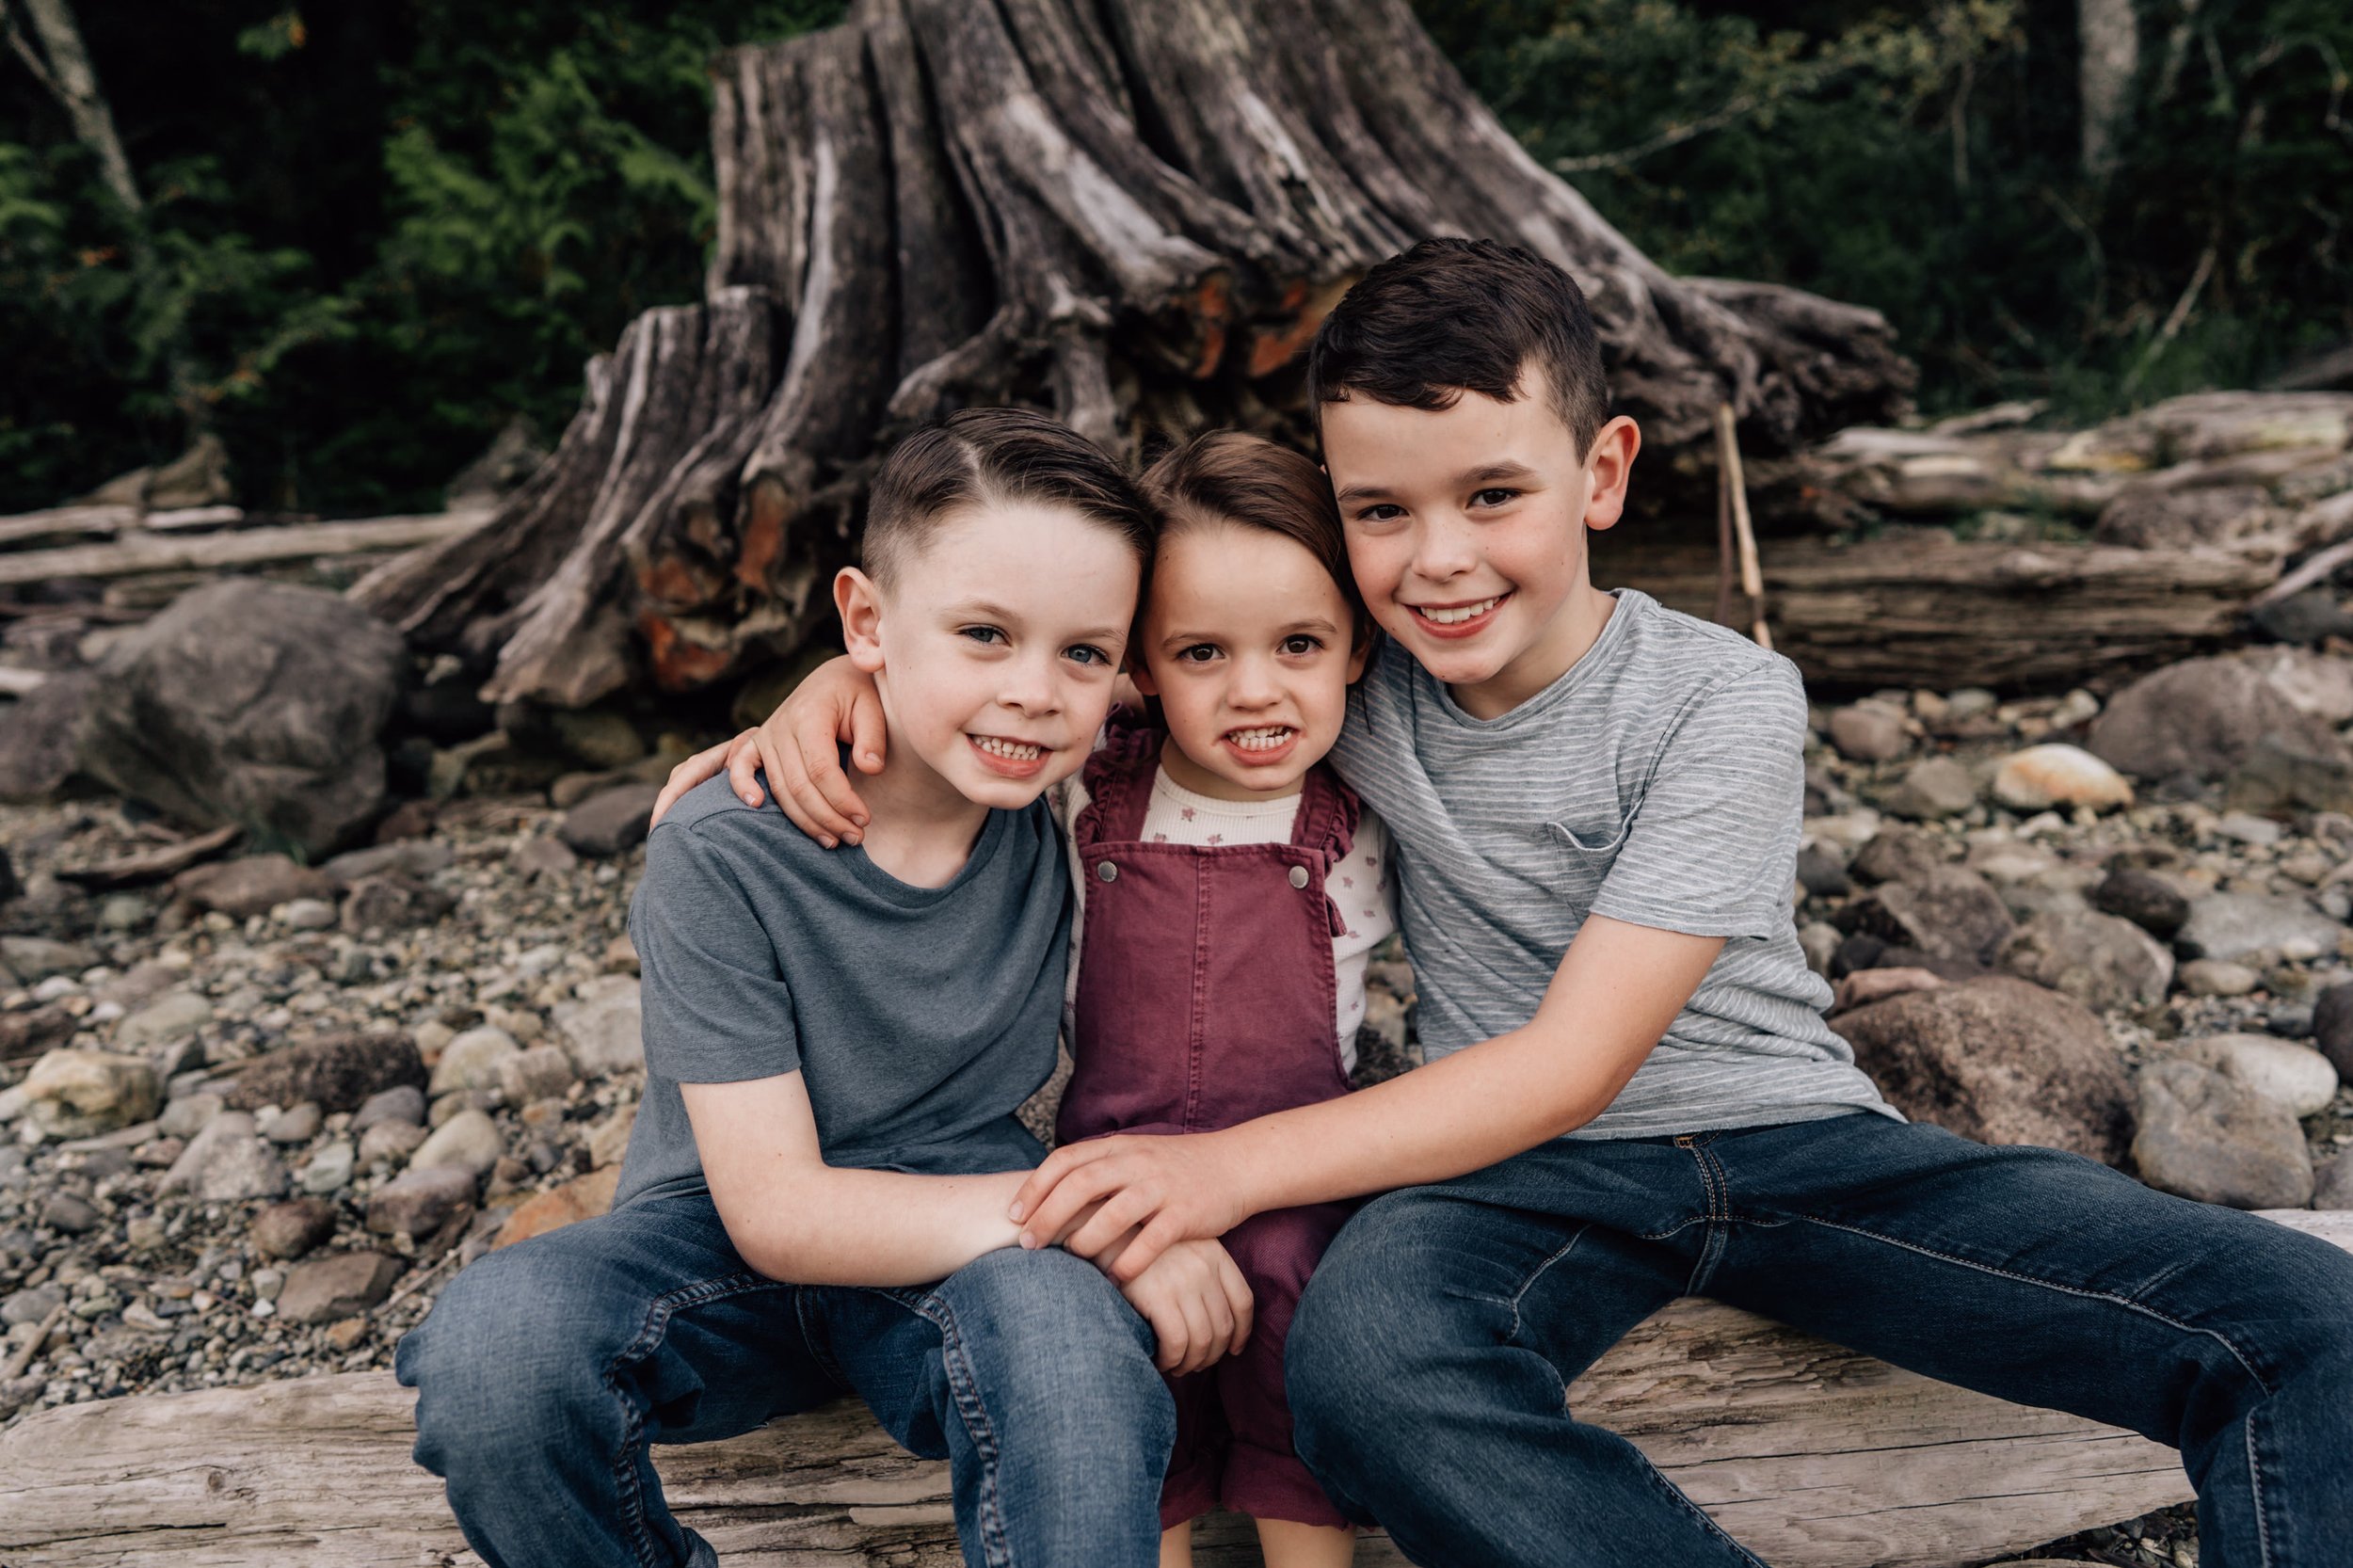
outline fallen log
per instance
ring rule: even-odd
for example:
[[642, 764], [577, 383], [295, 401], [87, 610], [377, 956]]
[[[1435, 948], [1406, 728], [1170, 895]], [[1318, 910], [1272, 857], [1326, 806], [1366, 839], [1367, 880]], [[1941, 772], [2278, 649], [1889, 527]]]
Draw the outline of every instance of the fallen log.
[[136, 507], [122, 505], [72, 505], [0, 518], [0, 550], [18, 550], [67, 539], [114, 536], [136, 526], [141, 515]]
[[[2104, 691], [2140, 672], [2220, 646], [2238, 632], [2249, 600], [2278, 576], [2277, 558], [2212, 549], [2144, 550], [2101, 545], [1957, 540], [1941, 532], [1920, 531], [1843, 544], [1814, 538], [1767, 540], [1762, 552], [1765, 606], [1777, 648], [1797, 663], [1811, 685], [1824, 691], [1900, 686], [2010, 690], [2079, 686]], [[1596, 583], [1638, 586], [1675, 609], [1710, 619], [1717, 597], [1720, 563], [1712, 544], [1633, 527], [1595, 536], [1592, 551]]]
[[[2009, 1404], [1916, 1376], [1717, 1304], [1686, 1300], [1652, 1318], [1571, 1385], [1572, 1408], [1628, 1436], [1723, 1527], [1777, 1568], [1940, 1568], [1980, 1561], [2186, 1499], [2191, 1492], [2171, 1449], [2076, 1417]], [[0, 1559], [14, 1568], [174, 1568], [283, 1560], [322, 1568], [447, 1562], [464, 1549], [435, 1480], [408, 1464], [412, 1397], [381, 1371], [58, 1407], [0, 1432]], [[656, 1449], [670, 1504], [730, 1562], [773, 1568], [819, 1562], [945, 1568], [956, 1562], [945, 1466], [907, 1458], [857, 1406], [845, 1401], [724, 1443]], [[2270, 1218], [2353, 1248], [2353, 1215], [2281, 1210]], [[1203, 1561], [1240, 1564], [1257, 1560], [1231, 1520], [1205, 1534]], [[1359, 1545], [1360, 1565], [1403, 1560], [1376, 1537]]]
[[60, 578], [114, 578], [158, 571], [208, 570], [273, 564], [313, 557], [408, 550], [464, 535], [480, 526], [488, 512], [455, 512], [321, 523], [291, 524], [230, 533], [191, 535], [124, 534], [111, 542], [0, 554], [0, 586], [39, 583]]

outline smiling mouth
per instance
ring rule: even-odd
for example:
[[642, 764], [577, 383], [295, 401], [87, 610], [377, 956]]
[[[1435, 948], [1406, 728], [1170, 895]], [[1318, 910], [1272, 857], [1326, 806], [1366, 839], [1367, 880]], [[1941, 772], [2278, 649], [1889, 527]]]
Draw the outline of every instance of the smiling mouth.
[[1222, 738], [1228, 744], [1244, 752], [1273, 750], [1283, 745], [1298, 733], [1296, 728], [1285, 726], [1268, 726], [1229, 730]]
[[1043, 757], [1048, 748], [1040, 744], [1016, 741], [1002, 737], [968, 735], [968, 739], [975, 748], [992, 757], [1016, 763], [1033, 761]]
[[1417, 616], [1436, 626], [1449, 627], [1465, 624], [1490, 613], [1511, 596], [1506, 593], [1469, 603], [1447, 606], [1409, 605], [1409, 609]]

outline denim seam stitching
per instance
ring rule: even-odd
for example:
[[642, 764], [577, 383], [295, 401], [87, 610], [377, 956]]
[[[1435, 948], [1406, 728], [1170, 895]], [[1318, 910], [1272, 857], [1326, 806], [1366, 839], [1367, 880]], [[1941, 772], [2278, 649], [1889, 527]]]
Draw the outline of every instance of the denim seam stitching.
[[1703, 1142], [1688, 1145], [1698, 1168], [1707, 1200], [1707, 1212], [1703, 1221], [1708, 1229], [1686, 1288], [1686, 1294], [1702, 1294], [1721, 1258], [1723, 1234], [1721, 1226], [1730, 1221], [1728, 1187], [1720, 1165]]
[[680, 1309], [762, 1288], [793, 1288], [753, 1272], [745, 1272], [703, 1282], [655, 1297], [636, 1336], [609, 1362], [603, 1373], [606, 1386], [623, 1411], [624, 1439], [615, 1468], [623, 1522], [631, 1536], [630, 1546], [648, 1568], [659, 1568], [659, 1560], [645, 1514], [644, 1496], [636, 1468], [630, 1458], [644, 1448], [644, 1422], [635, 1403], [622, 1392], [616, 1375], [619, 1368], [648, 1353], [659, 1342], [669, 1320]]
[[943, 1366], [960, 1416], [982, 1461], [982, 1483], [979, 1489], [978, 1509], [983, 1548], [987, 1563], [1011, 1568], [1015, 1560], [1006, 1535], [1001, 1500], [998, 1496], [1000, 1446], [979, 1393], [978, 1381], [952, 1309], [934, 1292], [915, 1296], [897, 1294], [891, 1296], [932, 1323], [941, 1336]]
[[2245, 1440], [2249, 1468], [2249, 1488], [2256, 1528], [2259, 1563], [2267, 1568], [2273, 1560], [2261, 1476], [2262, 1472], [2257, 1448], [2255, 1431], [2256, 1413], [2250, 1413], [2245, 1423]]
[[[1507, 1337], [1514, 1342], [1518, 1339], [1522, 1324], [1521, 1303], [1542, 1276], [1571, 1254], [1592, 1227], [1592, 1222], [1578, 1226], [1564, 1244], [1532, 1270], [1508, 1302], [1512, 1316], [1511, 1327]], [[1566, 1384], [1563, 1381], [1563, 1405], [1566, 1401]]]
[[1834, 1229], [1982, 1272], [2083, 1299], [2109, 1302], [2185, 1334], [2210, 1338], [2227, 1350], [2267, 1398], [2278, 1392], [2231, 1337], [2216, 1330], [2188, 1323], [2126, 1296], [2112, 1292], [2070, 1286], [1947, 1254], [1927, 1246], [1813, 1215], [1801, 1215], [1805, 1222]]

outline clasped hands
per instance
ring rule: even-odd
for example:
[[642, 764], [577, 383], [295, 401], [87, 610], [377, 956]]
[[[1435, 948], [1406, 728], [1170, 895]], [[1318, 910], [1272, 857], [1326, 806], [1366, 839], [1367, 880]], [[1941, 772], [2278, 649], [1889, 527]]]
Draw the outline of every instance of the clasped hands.
[[1212, 1168], [1214, 1133], [1191, 1136], [1110, 1136], [1062, 1146], [1032, 1174], [1016, 1194], [1008, 1217], [1021, 1225], [1020, 1244], [1028, 1249], [1053, 1243], [1097, 1265], [1149, 1323], [1158, 1338], [1157, 1366], [1172, 1375], [1195, 1372], [1241, 1349], [1251, 1332], [1255, 1304], [1245, 1279], [1217, 1238], [1245, 1216]]

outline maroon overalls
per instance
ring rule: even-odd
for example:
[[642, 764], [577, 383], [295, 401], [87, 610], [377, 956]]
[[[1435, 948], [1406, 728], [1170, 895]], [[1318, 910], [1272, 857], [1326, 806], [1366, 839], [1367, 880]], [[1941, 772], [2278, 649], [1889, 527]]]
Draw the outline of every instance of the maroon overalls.
[[[1328, 871], [1349, 851], [1360, 809], [1356, 797], [1321, 764], [1309, 771], [1289, 843], [1207, 846], [1142, 841], [1161, 738], [1156, 732], [1120, 730], [1085, 766], [1090, 799], [1073, 827], [1087, 889], [1072, 1043], [1075, 1070], [1058, 1116], [1057, 1135], [1064, 1143], [1111, 1134], [1210, 1131], [1347, 1092], [1336, 1032], [1335, 938], [1345, 927], [1323, 889]], [[1339, 1204], [1258, 1213], [1221, 1238], [1255, 1293], [1255, 1328], [1243, 1352], [1173, 1383], [1179, 1427], [1160, 1507], [1164, 1529], [1220, 1505], [1257, 1517], [1339, 1527], [1347, 1523], [1296, 1456], [1284, 1388], [1284, 1347], [1297, 1300], [1315, 1264], [1351, 1209]]]

